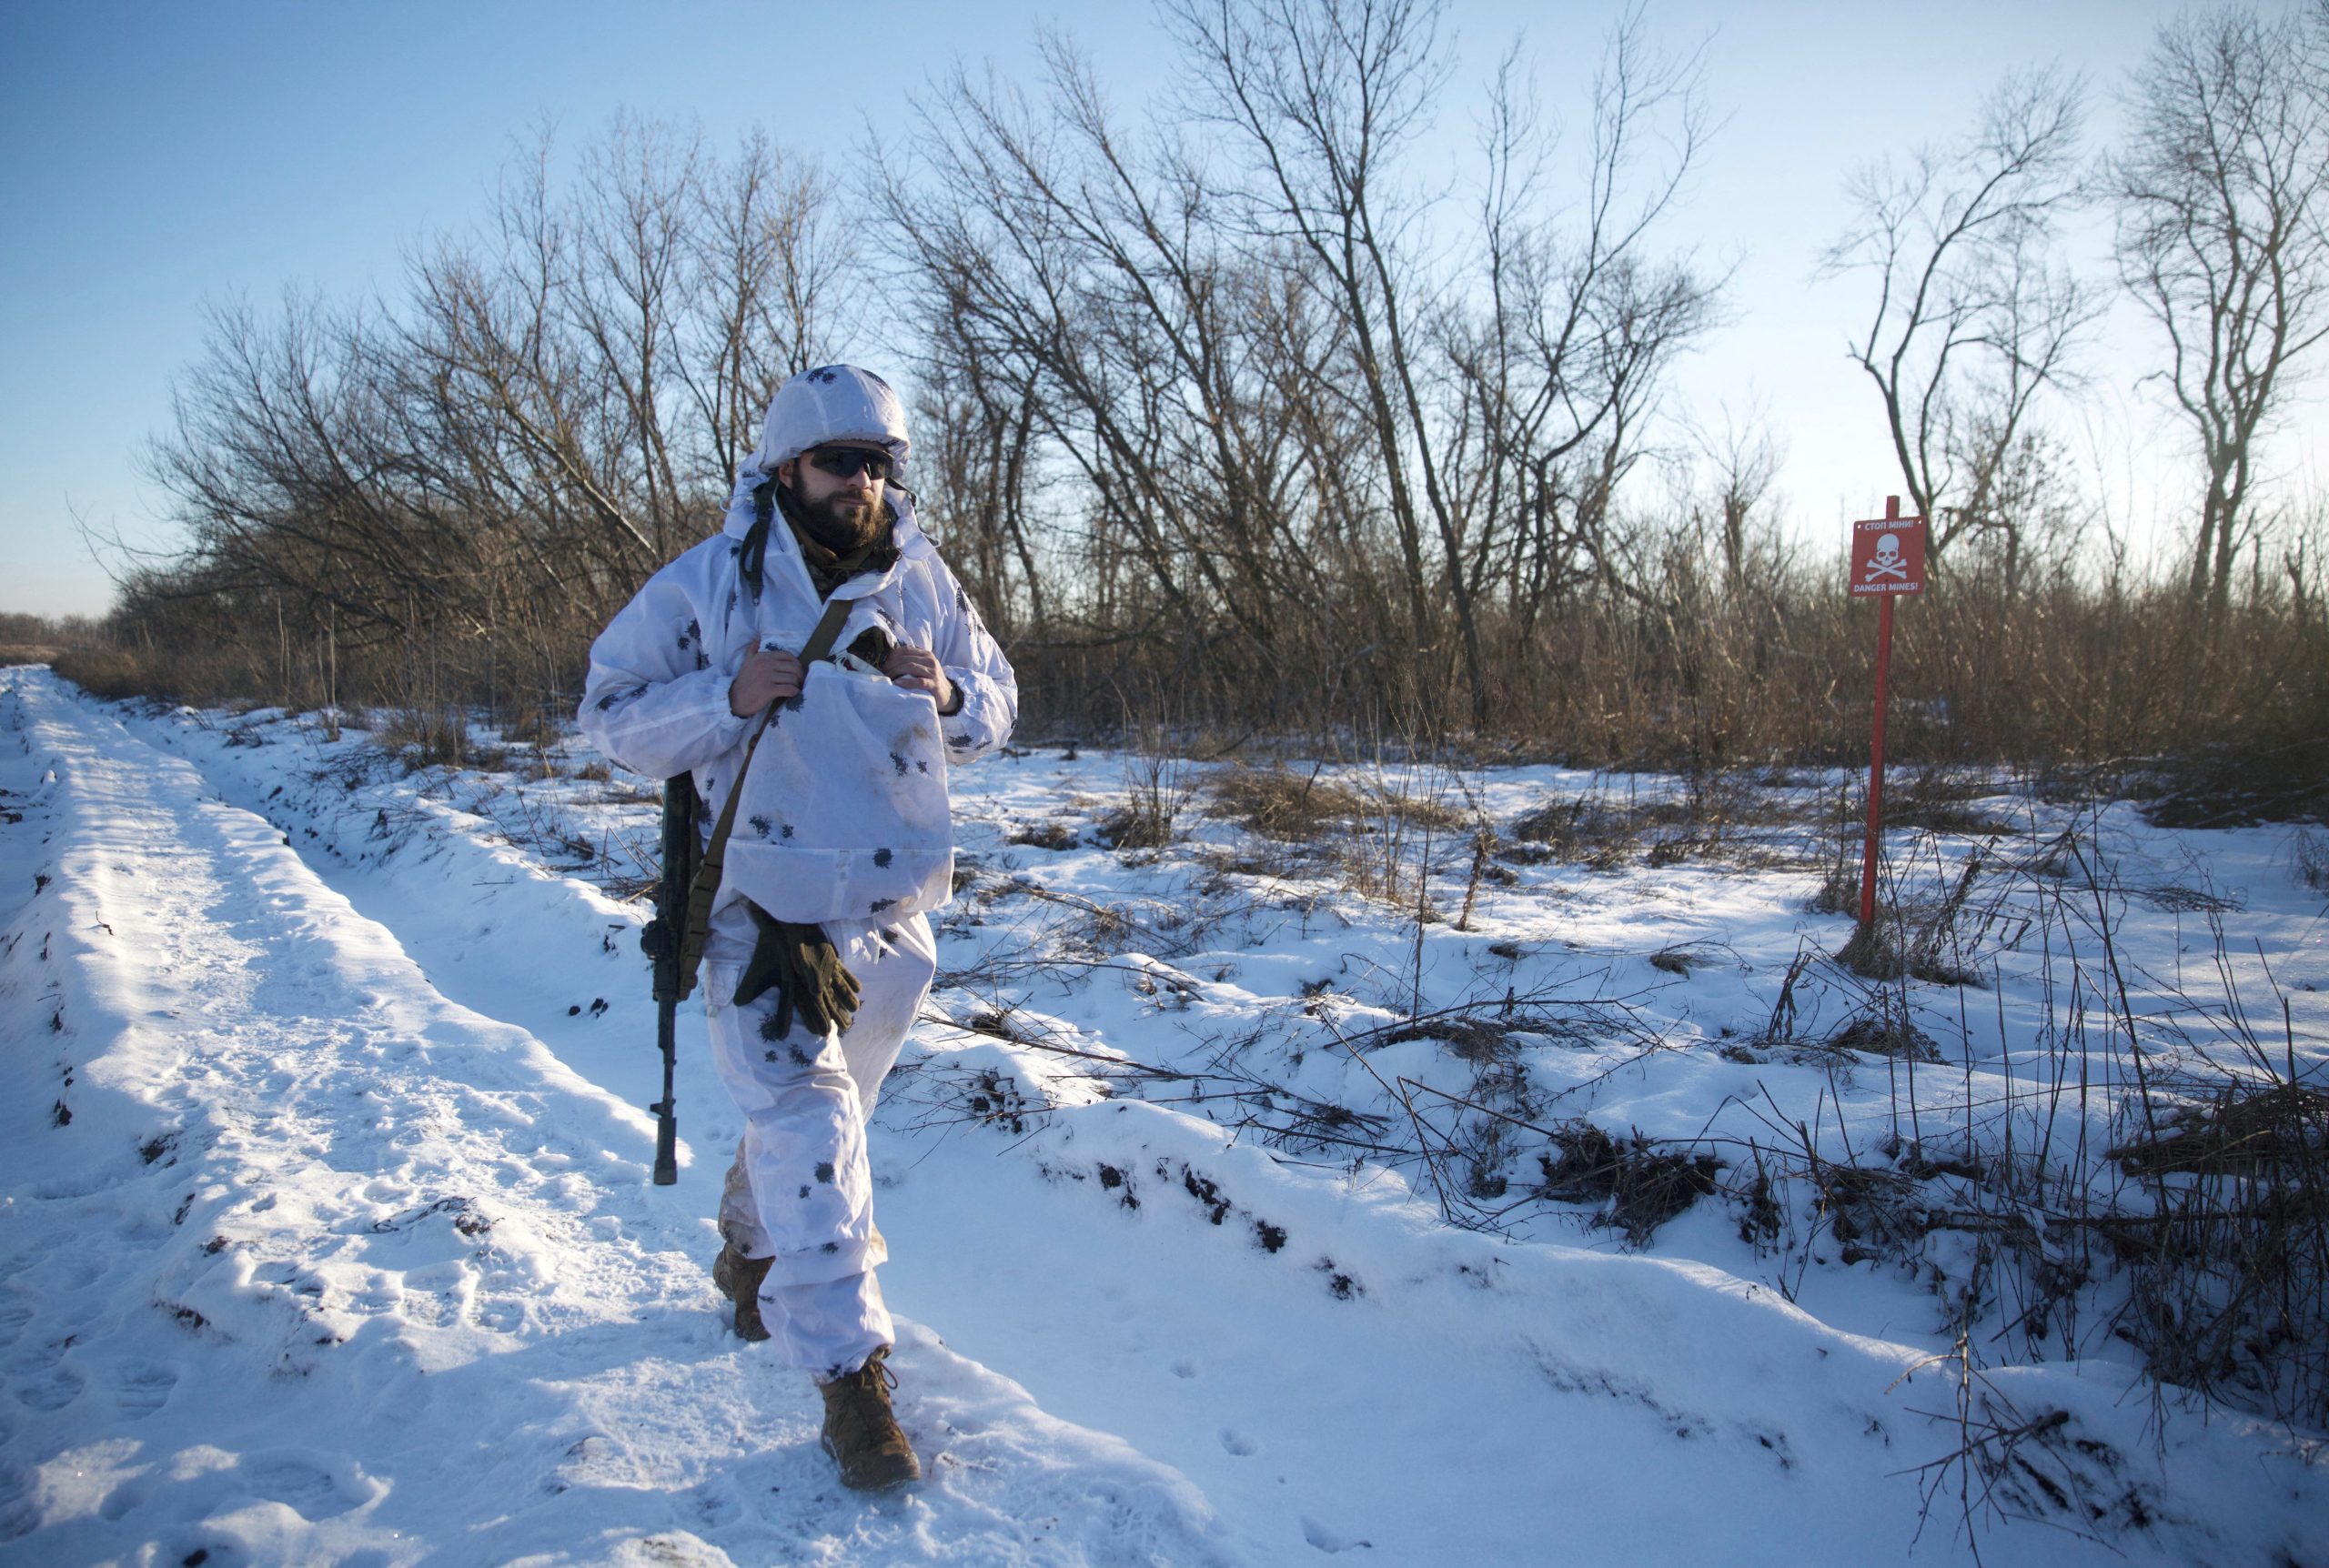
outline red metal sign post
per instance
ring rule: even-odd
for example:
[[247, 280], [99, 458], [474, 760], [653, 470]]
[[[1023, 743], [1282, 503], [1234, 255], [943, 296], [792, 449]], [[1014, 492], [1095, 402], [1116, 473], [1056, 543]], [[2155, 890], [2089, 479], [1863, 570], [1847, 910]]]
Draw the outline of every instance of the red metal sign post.
[[1889, 496], [1884, 518], [1855, 522], [1852, 540], [1850, 590], [1853, 596], [1872, 595], [1880, 598], [1870, 769], [1858, 930], [1854, 945], [1864, 948], [1874, 940], [1875, 882], [1880, 829], [1884, 743], [1895, 598], [1922, 592], [1925, 585], [1925, 518], [1901, 517], [1899, 496]]

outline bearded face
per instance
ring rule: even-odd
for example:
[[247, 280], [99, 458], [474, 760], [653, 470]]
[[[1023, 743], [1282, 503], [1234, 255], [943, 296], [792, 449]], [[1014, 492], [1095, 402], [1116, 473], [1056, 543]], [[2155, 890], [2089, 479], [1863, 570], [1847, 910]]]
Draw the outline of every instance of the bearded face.
[[792, 495], [803, 527], [816, 541], [839, 556], [850, 556], [878, 541], [890, 524], [878, 490], [871, 498], [842, 492], [811, 500], [795, 489]]
[[804, 458], [793, 458], [779, 468], [778, 478], [792, 504], [791, 508], [803, 529], [819, 544], [842, 557], [851, 556], [881, 540], [891, 524], [883, 499], [885, 483], [862, 469], [838, 476]]

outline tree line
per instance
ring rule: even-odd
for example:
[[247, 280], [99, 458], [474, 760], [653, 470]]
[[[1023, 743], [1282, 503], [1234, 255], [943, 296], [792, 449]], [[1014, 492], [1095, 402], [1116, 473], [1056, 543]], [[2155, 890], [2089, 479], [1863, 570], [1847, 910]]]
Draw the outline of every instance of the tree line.
[[[289, 701], [486, 705], [509, 717], [570, 711], [590, 638], [651, 571], [711, 528], [782, 377], [873, 341], [917, 390], [913, 485], [932, 529], [1022, 668], [1034, 726], [1087, 732], [1138, 724], [1515, 741], [1570, 755], [1712, 761], [1844, 751], [1863, 722], [1860, 638], [1840, 591], [1794, 557], [1769, 504], [1779, 450], [1761, 421], [1677, 418], [1676, 363], [1722, 325], [1725, 280], [1691, 249], [1684, 190], [1712, 134], [1698, 56], [1662, 52], [1636, 12], [1616, 25], [1565, 142], [1511, 53], [1489, 74], [1469, 195], [1431, 188], [1419, 150], [1451, 83], [1440, 0], [1164, 0], [1160, 22], [1177, 71], [1164, 108], [1128, 119], [1068, 40], [1046, 37], [1032, 83], [962, 71], [926, 88], [850, 188], [759, 135], [726, 151], [680, 127], [621, 118], [568, 169], [547, 137], [504, 176], [475, 231], [416, 246], [391, 296], [220, 307], [146, 463], [174, 501], [186, 548], [126, 570], [110, 627], [129, 684], [204, 680]], [[2246, 714], [2278, 737], [2322, 730], [2318, 506], [2309, 527], [2263, 485], [2258, 457], [2329, 333], [2329, 0], [2276, 20], [2227, 8], [2167, 25], [2132, 81], [2122, 146], [2082, 145], [2087, 84], [2054, 70], [2009, 77], [1961, 138], [1853, 175], [1854, 223], [1825, 263], [1866, 305], [1850, 346], [1935, 556], [1954, 608], [1905, 620], [1903, 658], [1949, 699], [1927, 724], [1936, 744], [1995, 751], [2042, 729], [2065, 752], [2185, 743]], [[2157, 387], [2192, 435], [2199, 503], [2174, 581], [2077, 554], [2062, 421], [2109, 291], [2134, 299], [2157, 328]], [[2116, 279], [2083, 277], [2064, 259], [2064, 224], [2098, 202], [2116, 224]], [[2019, 616], [2030, 680], [1972, 686]]]

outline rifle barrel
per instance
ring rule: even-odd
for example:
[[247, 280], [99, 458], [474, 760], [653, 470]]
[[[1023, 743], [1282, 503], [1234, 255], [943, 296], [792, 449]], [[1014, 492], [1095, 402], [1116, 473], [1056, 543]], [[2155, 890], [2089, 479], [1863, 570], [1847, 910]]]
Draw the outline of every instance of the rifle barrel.
[[666, 780], [661, 837], [661, 863], [655, 917], [641, 934], [641, 946], [651, 960], [653, 997], [658, 1005], [658, 1047], [662, 1059], [662, 1099], [648, 1107], [658, 1118], [653, 1184], [676, 1184], [676, 1009], [685, 991], [681, 950], [685, 939], [687, 911], [698, 847], [694, 821], [696, 798], [691, 777], [683, 774]]

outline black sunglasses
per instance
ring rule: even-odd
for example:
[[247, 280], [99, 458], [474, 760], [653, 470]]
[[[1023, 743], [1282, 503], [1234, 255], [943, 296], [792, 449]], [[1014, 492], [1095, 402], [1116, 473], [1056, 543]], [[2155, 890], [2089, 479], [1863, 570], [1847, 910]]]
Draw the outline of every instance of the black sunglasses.
[[873, 481], [887, 481], [895, 468], [892, 457], [886, 452], [853, 447], [821, 447], [811, 450], [806, 456], [810, 463], [821, 471], [838, 477], [850, 477], [862, 469]]

